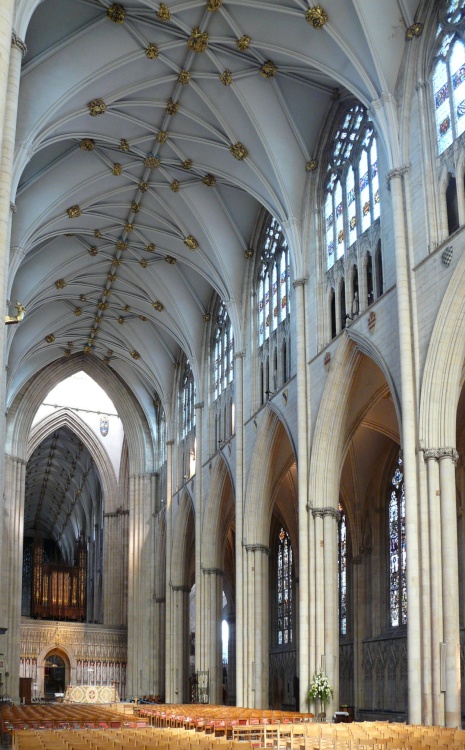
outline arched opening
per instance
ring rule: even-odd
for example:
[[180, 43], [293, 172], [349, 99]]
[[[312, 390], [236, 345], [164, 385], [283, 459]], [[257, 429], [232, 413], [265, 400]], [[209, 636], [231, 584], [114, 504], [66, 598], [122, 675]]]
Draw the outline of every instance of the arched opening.
[[62, 697], [69, 682], [69, 675], [70, 667], [68, 659], [62, 651], [54, 650], [48, 653], [43, 663], [44, 673], [44, 681], [42, 695], [44, 695], [46, 700], [54, 700], [58, 697]]
[[[340, 509], [343, 513], [339, 525], [339, 623], [340, 703], [352, 706], [358, 701], [359, 716], [385, 718], [394, 712], [403, 717], [407, 700], [406, 657], [406, 611], [404, 607], [402, 583], [405, 579], [405, 527], [400, 516], [402, 508], [401, 478], [397, 472], [400, 442], [398, 420], [390, 388], [380, 368], [367, 355], [362, 355], [357, 366], [357, 377], [353, 382], [347, 400], [348, 407], [344, 429], [345, 442], [340, 484]], [[342, 517], [345, 527], [342, 539], [341, 534]]]
[[448, 230], [449, 236], [459, 228], [459, 221], [458, 204], [456, 180], [449, 172], [448, 177], [448, 184], [446, 190], [446, 202], [447, 212]]

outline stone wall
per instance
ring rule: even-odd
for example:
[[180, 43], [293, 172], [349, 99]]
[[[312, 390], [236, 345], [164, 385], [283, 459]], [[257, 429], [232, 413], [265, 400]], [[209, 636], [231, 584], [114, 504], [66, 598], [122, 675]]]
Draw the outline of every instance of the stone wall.
[[65, 660], [67, 683], [74, 685], [92, 684], [99, 685], [116, 685], [120, 698], [124, 699], [126, 695], [127, 633], [126, 628], [108, 628], [93, 624], [88, 624], [30, 620], [22, 618], [21, 630], [20, 677], [31, 677], [33, 685], [33, 697], [43, 696], [44, 674], [44, 666], [49, 653], [58, 653]]

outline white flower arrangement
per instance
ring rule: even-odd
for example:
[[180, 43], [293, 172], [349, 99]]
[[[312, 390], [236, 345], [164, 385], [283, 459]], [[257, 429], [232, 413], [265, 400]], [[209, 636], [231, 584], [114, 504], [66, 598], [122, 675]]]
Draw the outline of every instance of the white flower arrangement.
[[333, 689], [330, 684], [328, 678], [320, 667], [313, 677], [307, 697], [309, 701], [319, 698], [325, 706], [329, 701], [333, 695]]

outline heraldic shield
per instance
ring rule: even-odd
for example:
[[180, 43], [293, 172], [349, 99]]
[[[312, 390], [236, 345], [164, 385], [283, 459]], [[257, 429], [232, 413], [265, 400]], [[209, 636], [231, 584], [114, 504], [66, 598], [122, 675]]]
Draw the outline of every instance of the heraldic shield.
[[102, 415], [100, 419], [100, 432], [103, 437], [104, 437], [108, 434], [109, 428], [109, 416], [107, 415]]

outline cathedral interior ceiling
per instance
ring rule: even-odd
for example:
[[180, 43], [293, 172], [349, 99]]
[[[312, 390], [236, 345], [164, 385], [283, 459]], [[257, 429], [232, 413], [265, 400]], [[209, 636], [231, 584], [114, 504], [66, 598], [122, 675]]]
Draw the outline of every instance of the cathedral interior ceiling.
[[300, 220], [311, 162], [318, 159], [321, 130], [336, 98], [351, 93], [368, 106], [395, 87], [407, 26], [413, 22], [417, 0], [391, 0], [387, 2], [326, 0], [323, 9], [328, 16], [313, 20], [314, 5], [300, 0], [207, 0], [172, 0], [164, 4], [137, 0], [119, 5], [95, 0], [43, 0], [32, 16], [27, 32], [19, 101], [12, 238], [12, 272], [9, 290], [11, 312], [17, 300], [27, 307], [26, 318], [8, 331], [8, 404], [33, 374], [62, 357], [95, 356], [115, 370], [143, 405], [151, 404], [157, 392], [167, 406], [175, 368], [184, 350], [198, 376], [204, 332], [213, 290], [228, 302], [236, 336], [240, 336], [242, 283], [250, 255], [247, 250], [259, 210], [263, 205], [283, 223], [294, 217]]

